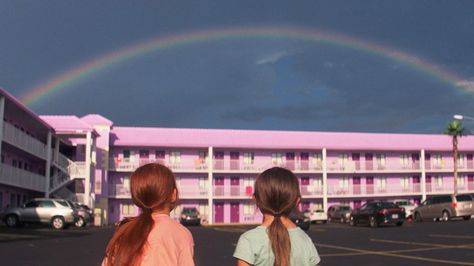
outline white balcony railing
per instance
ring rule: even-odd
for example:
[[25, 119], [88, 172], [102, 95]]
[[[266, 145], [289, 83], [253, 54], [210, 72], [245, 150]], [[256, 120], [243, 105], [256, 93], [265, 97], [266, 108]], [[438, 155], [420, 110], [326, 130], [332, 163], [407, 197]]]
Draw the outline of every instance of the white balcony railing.
[[322, 196], [323, 192], [323, 188], [319, 186], [305, 185], [301, 185], [300, 187], [300, 191], [302, 196]]
[[70, 163], [68, 167], [68, 171], [69, 175], [73, 178], [84, 178], [86, 175], [86, 163], [84, 162], [79, 162], [81, 161], [76, 162], [70, 161]]
[[209, 194], [208, 188], [207, 186], [191, 185], [180, 185], [178, 188], [180, 198], [199, 198], [208, 197], [208, 192]]
[[17, 187], [20, 187], [37, 191], [44, 192], [45, 190], [45, 176], [40, 175], [21, 169], [5, 164], [1, 164], [0, 169], [0, 183], [9, 185]]
[[178, 170], [204, 171], [208, 169], [206, 160], [204, 159], [197, 158], [193, 160], [185, 160], [178, 162], [170, 162], [163, 159], [146, 159], [142, 158], [135, 161], [124, 160], [120, 160], [115, 158], [109, 160], [109, 169], [117, 171], [132, 171], [141, 166], [145, 164], [152, 163], [158, 163], [166, 166], [174, 170]]
[[253, 187], [251, 186], [236, 185], [226, 186], [219, 186], [219, 185], [213, 187], [213, 195], [219, 197], [251, 197], [253, 193]]
[[129, 185], [119, 184], [110, 184], [109, 187], [109, 195], [110, 197], [123, 198], [130, 198], [131, 196], [130, 187]]
[[3, 122], [3, 140], [15, 146], [20, 148], [25, 151], [45, 160], [46, 158], [46, 145], [38, 140], [30, 136], [23, 131], [10, 124], [11, 123]]
[[347, 187], [333, 186], [328, 186], [328, 195], [335, 196], [347, 196], [370, 195], [381, 195], [404, 194], [416, 194], [421, 193], [420, 184], [411, 184], [407, 186], [397, 185], [384, 186], [370, 185], [352, 185]]

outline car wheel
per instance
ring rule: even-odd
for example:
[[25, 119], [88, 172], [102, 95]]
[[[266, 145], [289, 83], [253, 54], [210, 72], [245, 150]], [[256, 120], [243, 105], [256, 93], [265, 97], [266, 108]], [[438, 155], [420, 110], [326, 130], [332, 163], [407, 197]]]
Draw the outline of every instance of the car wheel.
[[6, 218], [5, 222], [8, 227], [17, 227], [19, 225], [19, 221], [18, 216], [14, 215], [8, 215]]
[[357, 226], [357, 224], [356, 220], [352, 217], [350, 218], [350, 222], [349, 222], [351, 226]]
[[469, 214], [468, 216], [464, 216], [463, 219], [466, 220], [470, 220], [471, 218], [471, 217]]
[[57, 216], [52, 218], [51, 223], [52, 228], [58, 230], [63, 229], [65, 226], [65, 222], [63, 217]]
[[84, 227], [86, 224], [86, 222], [84, 218], [80, 216], [79, 215], [79, 219], [75, 222], [75, 226], [81, 228], [79, 227]]
[[375, 217], [371, 216], [369, 219], [369, 223], [370, 227], [374, 228], [378, 227], [378, 224]]
[[327, 221], [328, 223], [332, 221], [332, 217], [330, 215], [327, 219]]
[[341, 216], [340, 219], [340, 223], [344, 223], [345, 222], [344, 217]]
[[414, 215], [414, 218], [415, 222], [422, 222], [422, 220], [421, 216], [417, 211]]
[[441, 220], [445, 222], [448, 221], [449, 221], [450, 217], [449, 213], [447, 212], [449, 211], [443, 211], [442, 215]]
[[397, 222], [396, 225], [398, 227], [402, 226], [403, 224], [403, 222]]

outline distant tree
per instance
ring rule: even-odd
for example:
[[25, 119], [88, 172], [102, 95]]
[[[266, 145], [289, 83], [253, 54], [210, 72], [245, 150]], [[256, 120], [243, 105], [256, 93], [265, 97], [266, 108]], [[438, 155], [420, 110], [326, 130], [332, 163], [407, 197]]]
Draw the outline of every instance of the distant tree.
[[445, 131], [445, 134], [450, 135], [452, 138], [453, 151], [454, 169], [454, 195], [457, 195], [458, 189], [457, 181], [458, 175], [458, 138], [459, 138], [466, 135], [466, 130], [463, 126], [461, 122], [457, 120], [453, 120], [455, 121], [450, 122], [447, 127]]

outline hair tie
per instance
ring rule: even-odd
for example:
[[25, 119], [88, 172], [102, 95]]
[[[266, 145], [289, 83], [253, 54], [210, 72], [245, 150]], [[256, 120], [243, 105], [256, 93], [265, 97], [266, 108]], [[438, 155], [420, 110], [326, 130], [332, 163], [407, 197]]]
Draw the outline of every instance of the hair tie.
[[146, 213], [151, 214], [153, 211], [153, 209], [151, 208], [145, 208], [142, 210]]
[[277, 212], [273, 214], [273, 216], [278, 218], [281, 217], [281, 213], [279, 212]]

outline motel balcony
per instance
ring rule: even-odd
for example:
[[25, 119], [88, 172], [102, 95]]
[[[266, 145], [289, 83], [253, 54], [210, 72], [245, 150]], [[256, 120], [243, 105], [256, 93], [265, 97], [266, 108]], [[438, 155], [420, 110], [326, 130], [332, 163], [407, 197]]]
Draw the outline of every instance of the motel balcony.
[[327, 169], [329, 173], [378, 173], [382, 172], [391, 173], [395, 172], [399, 173], [421, 172], [420, 163], [412, 163], [405, 165], [400, 165], [390, 166], [386, 164], [368, 163], [363, 163], [351, 161], [350, 162], [342, 163], [337, 160], [335, 160], [328, 163]]
[[29, 189], [36, 191], [43, 192], [45, 191], [45, 176], [37, 174], [5, 164], [1, 164], [0, 173], [0, 183], [16, 187], [19, 187]]
[[70, 174], [68, 175], [72, 178], [78, 178], [85, 177], [86, 173], [86, 165], [84, 161], [73, 161], [61, 154], [59, 154], [58, 158], [54, 158], [53, 163], [64, 172]]
[[[202, 187], [195, 185], [179, 185], [178, 188], [179, 194], [179, 198], [184, 199], [199, 199], [208, 197], [208, 187]], [[131, 193], [129, 185], [121, 184], [109, 184], [109, 197], [114, 198], [131, 198]]]
[[253, 193], [253, 186], [248, 186], [238, 185], [240, 186], [234, 185], [230, 185], [232, 186], [214, 186], [213, 189], [213, 196], [215, 197], [230, 198], [251, 198]]
[[257, 173], [265, 170], [272, 167], [283, 167], [293, 171], [297, 173], [300, 172], [316, 172], [322, 170], [322, 164], [313, 164], [306, 161], [302, 161], [290, 160], [279, 162], [272, 162], [270, 158], [268, 160], [264, 160], [256, 162], [247, 163], [240, 160], [236, 160], [214, 159], [213, 170], [217, 172], [244, 172]]
[[[430, 183], [426, 183], [426, 193], [431, 194], [438, 194], [453, 193], [454, 187], [454, 185], [452, 181], [451, 182], [447, 182], [443, 184]], [[458, 193], [474, 193], [474, 182], [468, 182], [464, 183], [458, 184]]]
[[300, 185], [300, 190], [302, 197], [306, 197], [323, 196], [323, 189], [322, 187], [307, 185]]
[[171, 161], [163, 159], [143, 159], [143, 158], [135, 160], [123, 160], [117, 158], [113, 158], [109, 160], [109, 169], [113, 171], [126, 172], [131, 172], [140, 166], [150, 163], [158, 163], [166, 166], [176, 172], [206, 172], [208, 168], [207, 165], [206, 160], [197, 158], [193, 160], [189, 160]]
[[388, 185], [384, 187], [380, 187], [375, 185], [353, 185], [348, 187], [332, 186], [328, 186], [328, 195], [334, 197], [342, 197], [365, 196], [389, 196], [420, 194], [421, 190], [420, 184], [412, 184], [406, 187], [399, 185]]
[[32, 137], [27, 134], [23, 131], [17, 128], [8, 122], [3, 122], [3, 140], [7, 142], [12, 145], [17, 147], [42, 159], [46, 160], [46, 156], [47, 152], [46, 151], [47, 145]]

